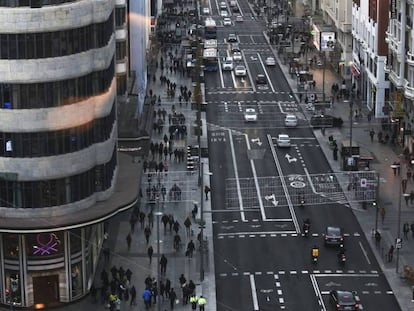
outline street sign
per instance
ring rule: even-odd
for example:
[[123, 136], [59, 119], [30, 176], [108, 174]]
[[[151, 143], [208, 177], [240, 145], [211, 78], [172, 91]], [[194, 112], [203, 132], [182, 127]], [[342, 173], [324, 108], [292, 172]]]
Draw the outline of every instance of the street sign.
[[401, 249], [402, 247], [402, 240], [401, 238], [397, 238], [395, 241], [395, 248], [397, 249]]
[[365, 178], [361, 178], [360, 182], [360, 186], [363, 188], [366, 188], [367, 186], [367, 179]]

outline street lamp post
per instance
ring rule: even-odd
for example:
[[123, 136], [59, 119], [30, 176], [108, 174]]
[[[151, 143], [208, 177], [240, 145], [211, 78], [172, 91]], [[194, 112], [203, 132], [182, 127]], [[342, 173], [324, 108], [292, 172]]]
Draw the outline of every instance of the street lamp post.
[[[157, 267], [157, 276], [158, 288], [159, 290], [160, 283], [160, 279], [161, 275], [160, 270], [160, 265], [159, 261], [160, 257], [160, 218], [162, 215], [162, 213], [160, 211], [160, 199], [159, 195], [156, 196], [157, 208], [157, 212], [153, 214], [156, 216], [157, 222], [157, 228], [156, 226], [157, 232], [157, 263], [156, 261]], [[157, 305], [157, 310], [160, 311], [161, 311], [161, 305], [159, 302]]]
[[203, 176], [204, 172], [204, 163], [201, 163], [201, 177], [200, 198], [200, 282], [204, 281], [204, 244], [203, 246], [204, 238], [204, 200], [203, 196], [204, 184], [204, 180]]
[[[397, 231], [397, 241], [401, 241], [401, 234], [400, 236], [401, 229], [400, 231], [401, 223], [401, 206], [402, 186], [402, 178], [400, 174], [398, 198], [398, 212]], [[399, 261], [400, 245], [396, 245], [396, 273], [400, 272], [399, 271]], [[397, 164], [392, 164], [391, 167], [393, 169], [398, 169], [400, 168], [400, 164], [399, 163]]]
[[[200, 281], [201, 283], [204, 279], [204, 229], [205, 225], [204, 216], [204, 200], [203, 196], [204, 184], [204, 163], [201, 163], [201, 176], [200, 197]], [[213, 174], [209, 172], [205, 173], [208, 175], [212, 175]]]

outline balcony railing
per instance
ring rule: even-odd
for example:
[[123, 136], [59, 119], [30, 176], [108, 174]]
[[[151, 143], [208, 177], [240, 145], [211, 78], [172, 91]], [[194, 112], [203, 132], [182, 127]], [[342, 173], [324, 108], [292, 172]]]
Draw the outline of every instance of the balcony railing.
[[407, 52], [406, 59], [408, 64], [412, 66], [414, 66], [414, 54], [412, 52], [408, 51]]
[[405, 97], [410, 99], [414, 99], [414, 88], [413, 86], [412, 88], [407, 80], [404, 80], [405, 84], [404, 89], [404, 95]]

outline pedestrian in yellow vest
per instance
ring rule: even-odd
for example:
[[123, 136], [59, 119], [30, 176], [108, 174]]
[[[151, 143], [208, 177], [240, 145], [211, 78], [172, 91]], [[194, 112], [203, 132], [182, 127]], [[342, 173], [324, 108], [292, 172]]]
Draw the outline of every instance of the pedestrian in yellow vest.
[[196, 310], [197, 306], [198, 298], [194, 293], [190, 298], [190, 302], [192, 307], [192, 310]]
[[207, 302], [205, 298], [201, 295], [199, 299], [198, 300], [199, 307], [199, 311], [205, 311], [205, 307], [206, 303]]

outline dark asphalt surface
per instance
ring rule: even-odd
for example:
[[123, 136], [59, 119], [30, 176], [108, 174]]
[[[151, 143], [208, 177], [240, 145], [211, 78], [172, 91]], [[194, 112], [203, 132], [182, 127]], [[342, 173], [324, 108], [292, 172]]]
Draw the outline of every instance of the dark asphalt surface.
[[[218, 211], [213, 214], [217, 302], [217, 310], [274, 310], [280, 308], [288, 310], [331, 310], [333, 306], [329, 303], [329, 291], [333, 289], [355, 290], [360, 293], [363, 310], [383, 309], [398, 310], [394, 296], [385, 294], [390, 289], [351, 209], [341, 201], [345, 198], [331, 195], [327, 189], [341, 189], [337, 179], [321, 181], [319, 174], [331, 173], [331, 168], [303, 114], [301, 108], [292, 96], [290, 87], [278, 64], [273, 67], [265, 67], [264, 60], [273, 53], [263, 37], [264, 23], [253, 19], [248, 15], [243, 23], [219, 28], [218, 35], [220, 57], [229, 56], [229, 44], [224, 43], [230, 32], [238, 35], [243, 56], [242, 63], [248, 68], [248, 75], [243, 79], [235, 77], [231, 72], [206, 73], [206, 100], [208, 104], [208, 123], [222, 127], [209, 132], [210, 168], [213, 173], [212, 184], [215, 194], [212, 208]], [[343, 267], [337, 260], [337, 248], [324, 246], [323, 239], [324, 228], [329, 225], [341, 226], [345, 234], [348, 261]], [[288, 112], [296, 114], [300, 118], [298, 129], [284, 129], [283, 116]], [[287, 133], [291, 136], [293, 145], [289, 148], [278, 148], [274, 142], [279, 133]], [[255, 108], [258, 113], [258, 123], [246, 124], [242, 115], [246, 108]], [[311, 237], [303, 238], [299, 232], [305, 218], [312, 219]], [[320, 261], [315, 266], [310, 259], [310, 250], [316, 243], [320, 248]], [[267, 88], [259, 88], [255, 83], [256, 74], [264, 74], [269, 79]], [[301, 176], [304, 187], [294, 187], [289, 183], [294, 176]], [[250, 11], [247, 1], [239, 0], [243, 13]], [[299, 196], [305, 196], [305, 207], [299, 207]], [[211, 138], [217, 136], [226, 138], [220, 142]], [[212, 1], [213, 15], [217, 13]], [[376, 292], [369, 287], [374, 283]], [[271, 194], [278, 203], [272, 202]]]

